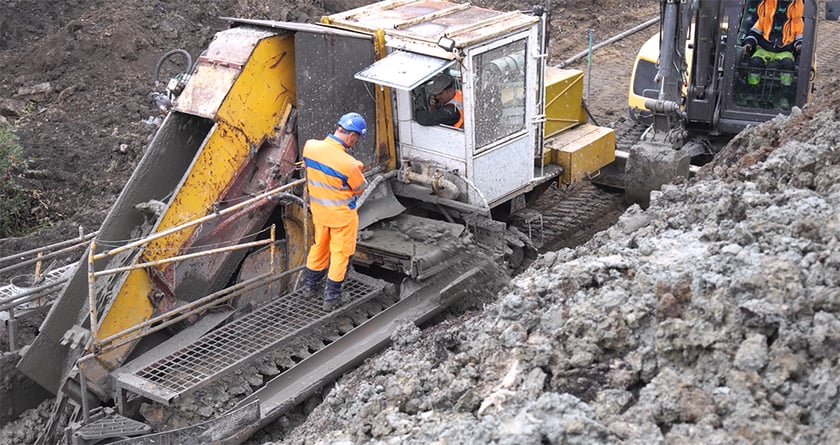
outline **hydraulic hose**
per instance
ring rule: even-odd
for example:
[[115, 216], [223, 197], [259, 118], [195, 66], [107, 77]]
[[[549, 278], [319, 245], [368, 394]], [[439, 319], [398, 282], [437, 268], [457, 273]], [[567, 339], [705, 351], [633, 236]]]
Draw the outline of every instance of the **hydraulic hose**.
[[172, 56], [178, 54], [184, 57], [186, 64], [185, 70], [190, 70], [192, 67], [192, 58], [190, 54], [186, 50], [182, 49], [174, 49], [165, 53], [159, 60], [156, 65], [154, 73], [154, 80], [156, 85], [158, 85], [160, 80], [160, 71], [164, 62]]
[[385, 180], [393, 177], [397, 175], [398, 170], [393, 170], [388, 173], [377, 175], [367, 186], [364, 192], [360, 196], [357, 200], [357, 206], [361, 206], [381, 182]]

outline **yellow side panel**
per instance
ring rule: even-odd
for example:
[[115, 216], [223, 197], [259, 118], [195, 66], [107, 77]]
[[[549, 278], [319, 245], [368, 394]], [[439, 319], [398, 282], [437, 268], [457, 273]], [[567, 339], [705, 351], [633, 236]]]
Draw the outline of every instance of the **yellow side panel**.
[[259, 145], [265, 136], [274, 132], [274, 128], [282, 118], [287, 104], [296, 102], [295, 93], [294, 39], [291, 34], [262, 40], [258, 43], [240, 75], [217, 114], [217, 119], [225, 121], [244, 133], [253, 144]]
[[[202, 90], [215, 85], [227, 86], [233, 81], [215, 116], [216, 123], [193, 162], [189, 171], [158, 224], [155, 233], [159, 233], [213, 212], [213, 203], [219, 200], [242, 165], [259, 145], [272, 134], [282, 118], [287, 104], [295, 102], [294, 65], [294, 39], [288, 35], [281, 36], [265, 33], [267, 38], [254, 38], [252, 51], [248, 57], [247, 41], [232, 39], [228, 44], [231, 48], [221, 48], [216, 52], [240, 54], [245, 61], [238, 76], [230, 72], [239, 68], [234, 62], [219, 70], [198, 70], [190, 83], [194, 82], [190, 95], [199, 102], [192, 104], [200, 109], [221, 97], [217, 92], [213, 94]], [[146, 271], [136, 270], [130, 272], [116, 299], [102, 319], [97, 339], [102, 339], [152, 318], [153, 312], [148, 296], [152, 290], [152, 283]], [[177, 255], [194, 230], [190, 228], [172, 234], [149, 243], [142, 255], [143, 260], [152, 261]], [[99, 358], [104, 365], [117, 366], [133, 345], [127, 345]], [[205, 110], [208, 116], [213, 115], [211, 107]], [[217, 76], [213, 79], [203, 79], [199, 76]]]
[[[396, 166], [396, 151], [395, 136], [390, 88], [377, 85], [374, 89], [374, 94], [376, 105], [376, 156], [375, 161], [376, 165], [384, 165], [387, 171], [393, 170]], [[385, 44], [385, 35], [384, 30], [380, 29], [374, 33], [374, 43], [375, 59], [379, 60], [387, 56], [387, 52]]]
[[[96, 341], [109, 337], [130, 327], [138, 324], [151, 318], [153, 314], [153, 308], [147, 296], [152, 291], [152, 282], [146, 271], [141, 269], [136, 269], [129, 272], [127, 277], [116, 298], [109, 308], [106, 316], [101, 321], [96, 337]], [[127, 353], [132, 345], [128, 344], [97, 358], [104, 363], [114, 365], [111, 361], [112, 358], [117, 359], [116, 364], [120, 363], [117, 358]]]
[[[187, 178], [172, 200], [157, 229], [160, 232], [206, 215], [229, 183], [233, 175], [247, 157], [251, 148], [240, 132], [220, 121], [211, 132], [204, 146], [193, 163]], [[153, 261], [178, 255], [179, 249], [195, 230], [194, 226], [157, 239], [149, 243], [143, 254], [144, 260]], [[160, 265], [158, 269], [163, 269], [166, 265]]]
[[550, 67], [546, 67], [546, 110], [545, 135], [548, 137], [587, 121], [586, 112], [582, 105], [583, 89], [583, 73], [579, 70], [569, 70]]
[[[157, 229], [160, 232], [206, 215], [212, 211], [212, 204], [218, 200], [233, 178], [235, 173], [252, 152], [253, 148], [259, 146], [266, 137], [270, 136], [282, 118], [287, 104], [294, 102], [294, 66], [293, 39], [289, 36], [273, 36], [258, 42], [216, 115], [217, 123], [195, 161], [185, 182], [174, 198]], [[194, 229], [186, 229], [150, 243], [144, 254], [144, 258], [151, 261], [173, 256], [191, 235]]]
[[615, 133], [613, 129], [586, 124], [565, 132], [546, 141], [546, 151], [549, 155], [552, 162], [561, 165], [564, 171], [559, 180], [565, 184], [570, 184], [582, 179], [592, 177], [604, 166], [614, 161], [615, 157]]

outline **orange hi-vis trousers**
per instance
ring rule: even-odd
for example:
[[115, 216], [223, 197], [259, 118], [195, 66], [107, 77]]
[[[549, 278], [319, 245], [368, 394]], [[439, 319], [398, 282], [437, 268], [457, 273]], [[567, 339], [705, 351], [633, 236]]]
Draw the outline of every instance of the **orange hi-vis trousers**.
[[308, 253], [306, 267], [312, 270], [319, 271], [329, 268], [327, 279], [338, 282], [343, 282], [348, 267], [349, 257], [355, 253], [358, 224], [358, 215], [347, 225], [342, 227], [330, 227], [314, 223], [314, 242]]

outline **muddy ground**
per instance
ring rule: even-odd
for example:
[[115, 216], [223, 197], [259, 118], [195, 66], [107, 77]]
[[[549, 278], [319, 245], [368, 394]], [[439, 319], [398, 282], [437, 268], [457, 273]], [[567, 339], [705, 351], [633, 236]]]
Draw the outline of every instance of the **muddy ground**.
[[[836, 65], [822, 71], [833, 78], [820, 86], [818, 105], [751, 131], [737, 140], [698, 180], [667, 187], [647, 212], [633, 207], [616, 225], [582, 246], [546, 254], [510, 285], [486, 311], [465, 314], [422, 332], [408, 325], [394, 338], [395, 346], [338, 381], [302, 426], [285, 417], [252, 441], [304, 443], [836, 443], [838, 350], [838, 270], [840, 146]], [[225, 23], [217, 17], [230, 16], [308, 21], [355, 3], [270, 1], [120, 2], [50, 0], [41, 2], [5, 1], [0, 19], [0, 113], [17, 127], [30, 166], [19, 174], [32, 196], [31, 216], [40, 229], [28, 236], [0, 240], [2, 255], [75, 236], [78, 226], [97, 227], [141, 156], [153, 129], [142, 122], [156, 113], [147, 102], [154, 65], [163, 52], [179, 46], [196, 55]], [[590, 29], [596, 42], [657, 15], [656, 1], [553, 1], [551, 61], [556, 64], [586, 48]], [[591, 69], [588, 104], [601, 125], [623, 120], [627, 79], [635, 51], [652, 29], [596, 53]], [[1, 443], [32, 443], [46, 408], [30, 411], [0, 435]], [[529, 8], [530, 3], [492, 2], [496, 9]], [[586, 70], [585, 59], [573, 66]]]

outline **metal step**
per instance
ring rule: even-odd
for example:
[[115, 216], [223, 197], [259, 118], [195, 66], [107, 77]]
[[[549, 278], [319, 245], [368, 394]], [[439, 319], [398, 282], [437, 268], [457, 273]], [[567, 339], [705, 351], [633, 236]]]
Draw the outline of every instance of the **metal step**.
[[248, 314], [206, 334], [193, 343], [184, 346], [155, 362], [138, 369], [121, 368], [114, 373], [118, 389], [136, 393], [163, 404], [168, 405], [182, 396], [223, 376], [229, 371], [247, 363], [271, 349], [292, 339], [312, 325], [370, 299], [383, 291], [387, 283], [362, 275], [352, 274], [345, 282], [342, 294], [350, 303], [331, 313], [323, 311], [321, 298], [305, 299], [302, 288], [281, 296]]
[[83, 445], [97, 443], [102, 439], [124, 438], [138, 436], [151, 432], [151, 427], [141, 422], [130, 419], [113, 412], [108, 412], [102, 417], [74, 431], [71, 440], [73, 445]]

